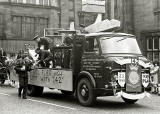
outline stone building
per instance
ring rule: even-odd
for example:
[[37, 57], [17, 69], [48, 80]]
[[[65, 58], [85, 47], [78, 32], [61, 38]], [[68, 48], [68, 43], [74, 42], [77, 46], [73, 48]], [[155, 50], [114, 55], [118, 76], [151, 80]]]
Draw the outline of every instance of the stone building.
[[[36, 34], [43, 35], [43, 29], [47, 27], [48, 28], [60, 28], [69, 29], [70, 22], [75, 22], [75, 29], [81, 29], [80, 25], [88, 26], [94, 22], [96, 18], [98, 13], [103, 13], [103, 19], [118, 19], [121, 23], [121, 27], [116, 31], [128, 33], [136, 35], [137, 39], [142, 50], [145, 55], [151, 60], [156, 61], [160, 61], [160, 42], [159, 38], [160, 34], [160, 9], [159, 11], [160, 5], [160, 0], [0, 0], [0, 47], [4, 48], [8, 53], [14, 52], [15, 54], [19, 49], [24, 48], [24, 43], [30, 43], [34, 47], [36, 44], [32, 39]], [[97, 7], [104, 7], [103, 4], [97, 2], [96, 10], [92, 11], [87, 11], [83, 10], [83, 1], [105, 1], [105, 13], [101, 9], [97, 9]]]
[[79, 0], [0, 0], [0, 47], [1, 47], [9, 53], [17, 53], [22, 47], [24, 50], [24, 45], [27, 43], [31, 44], [34, 48], [36, 45], [34, 41], [33, 42], [33, 37], [38, 34], [38, 35], [43, 36], [43, 29], [46, 28], [62, 28], [69, 29], [69, 26], [70, 22], [74, 21], [76, 23], [74, 27], [78, 29], [79, 25], [78, 15], [77, 11], [81, 10], [81, 1]]
[[134, 16], [133, 12], [134, 14], [133, 9], [133, 0], [105, 0], [106, 2], [106, 9], [105, 18], [108, 19], [116, 19], [120, 21], [121, 22], [121, 26], [118, 31], [120, 32], [131, 33], [129, 34], [134, 34]]
[[142, 48], [144, 53], [147, 57], [149, 59], [153, 61], [160, 61], [160, 1], [158, 0], [134, 0], [134, 27], [136, 36], [140, 39], [140, 44]]
[[122, 32], [134, 34], [137, 38], [137, 40], [141, 49], [143, 54], [150, 60], [155, 61], [160, 61], [160, 0], [105, 0], [106, 2], [106, 9], [105, 18], [110, 19], [114, 18], [115, 19], [120, 20], [121, 24], [121, 26], [119, 30], [119, 32]]

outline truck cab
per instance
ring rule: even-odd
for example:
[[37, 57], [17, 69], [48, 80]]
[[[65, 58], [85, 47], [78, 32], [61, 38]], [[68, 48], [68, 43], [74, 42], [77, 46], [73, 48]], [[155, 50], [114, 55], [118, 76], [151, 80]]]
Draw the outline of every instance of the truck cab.
[[[94, 102], [95, 97], [100, 96], [117, 96], [122, 97], [123, 100], [128, 103], [135, 103], [136, 101], [149, 95], [150, 94], [145, 91], [149, 88], [150, 75], [149, 77], [149, 64], [148, 60], [144, 57], [143, 56], [141, 52], [135, 37], [136, 36], [128, 34], [120, 33], [93, 33], [85, 35], [85, 38], [87, 46], [85, 46], [81, 61], [81, 70], [79, 74], [79, 79], [77, 80], [80, 80], [77, 87], [77, 92], [78, 98], [80, 102], [88, 101], [91, 96]], [[92, 90], [90, 89], [88, 88], [92, 88]], [[87, 97], [88, 95], [88, 99], [86, 99]]]

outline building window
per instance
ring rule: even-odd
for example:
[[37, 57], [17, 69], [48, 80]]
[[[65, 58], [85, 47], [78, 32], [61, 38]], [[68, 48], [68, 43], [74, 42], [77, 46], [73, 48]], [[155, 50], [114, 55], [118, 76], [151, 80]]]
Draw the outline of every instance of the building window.
[[18, 0], [18, 3], [23, 3], [23, 0]]
[[158, 50], [159, 48], [159, 38], [157, 37], [156, 36], [153, 40], [153, 48], [154, 50]]
[[59, 0], [49, 0], [50, 5], [53, 6], [59, 7]]
[[42, 5], [43, 5], [43, 0], [39, 0], [39, 4]]
[[49, 5], [49, 0], [44, 0], [44, 5], [47, 6]]
[[34, 37], [35, 35], [35, 18], [33, 17], [23, 17], [22, 20], [22, 38], [25, 39], [29, 39]]
[[17, 3], [19, 1], [17, 0], [11, 0], [11, 2]]
[[38, 5], [51, 6], [59, 7], [59, 0], [11, 0], [11, 2], [16, 3], [30, 4]]
[[39, 4], [42, 5], [49, 6], [50, 4], [50, 0], [39, 0]]
[[159, 61], [160, 59], [160, 40], [158, 39], [160, 39], [159, 35], [155, 34], [152, 33], [151, 35], [146, 38], [147, 40], [147, 51], [146, 49], [147, 53], [147, 58], [152, 61]]
[[29, 4], [36, 4], [36, 0], [26, 0], [26, 3]]
[[23, 0], [11, 0], [11, 2], [18, 3], [23, 3], [25, 1]]
[[153, 48], [153, 39], [152, 38], [148, 38], [147, 41], [147, 50], [152, 50]]
[[[14, 37], [18, 37], [18, 38], [22, 36], [21, 32], [22, 30], [22, 25], [21, 27], [22, 21], [22, 17], [20, 16], [16, 16], [12, 17], [13, 26], [12, 31], [12, 32], [14, 35]], [[16, 28], [16, 29], [15, 30], [15, 28]]]
[[153, 52], [153, 61], [158, 61], [159, 59], [159, 52]]
[[13, 16], [12, 19], [13, 24], [12, 33], [15, 35], [13, 36], [19, 39], [23, 39], [30, 40], [37, 34], [42, 36], [43, 34], [44, 27], [45, 28], [49, 27], [48, 26], [48, 18], [38, 17], [39, 18], [35, 17], [27, 17], [17, 16]]
[[74, 1], [69, 0], [69, 10], [74, 10]]
[[37, 18], [35, 22], [35, 28], [36, 26], [35, 30], [35, 34], [37, 34], [43, 36], [44, 32], [43, 34], [44, 30], [43, 32], [44, 28], [47, 28], [48, 26], [48, 19], [46, 18]]
[[3, 36], [4, 32], [3, 26], [4, 28], [3, 19], [3, 15], [0, 14], [0, 40]]

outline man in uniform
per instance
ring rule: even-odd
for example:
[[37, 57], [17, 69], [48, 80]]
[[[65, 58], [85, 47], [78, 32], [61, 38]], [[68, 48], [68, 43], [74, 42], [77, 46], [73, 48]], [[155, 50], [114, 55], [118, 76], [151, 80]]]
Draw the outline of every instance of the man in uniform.
[[49, 48], [49, 43], [50, 45], [49, 40], [49, 38], [45, 37], [39, 37], [38, 35], [33, 38], [36, 42], [37, 42], [38, 46], [39, 49], [48, 50]]
[[17, 75], [18, 73], [19, 79], [19, 85], [18, 92], [18, 96], [21, 97], [21, 93], [23, 89], [23, 93], [22, 97], [23, 99], [27, 99], [26, 95], [27, 97], [27, 92], [28, 78], [28, 71], [32, 70], [31, 69], [31, 64], [32, 64], [30, 60], [28, 59], [28, 55], [25, 53], [24, 53], [21, 58], [17, 59], [17, 62], [15, 68]]
[[50, 64], [51, 59], [52, 61], [52, 57], [53, 57], [51, 52], [47, 50], [44, 50], [36, 49], [35, 53], [36, 52], [38, 54], [39, 54], [38, 60], [38, 64], [42, 65], [41, 66], [41, 67], [45, 67], [49, 68]]

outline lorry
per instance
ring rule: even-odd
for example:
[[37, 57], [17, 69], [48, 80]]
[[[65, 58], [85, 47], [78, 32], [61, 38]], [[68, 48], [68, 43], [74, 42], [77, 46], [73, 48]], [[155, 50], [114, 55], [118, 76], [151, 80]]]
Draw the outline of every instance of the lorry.
[[[81, 105], [86, 106], [92, 106], [96, 101], [97, 97], [104, 96], [111, 96], [120, 97], [127, 103], [131, 104], [145, 97], [149, 97], [150, 83], [149, 61], [143, 56], [139, 47], [136, 39], [134, 35], [122, 33], [108, 32], [104, 32], [85, 34], [79, 34], [75, 31], [59, 30], [59, 33], [67, 33], [72, 34], [72, 45], [55, 45], [51, 46], [50, 50], [53, 55], [52, 63], [53, 61], [53, 68], [35, 68], [29, 73], [28, 88], [28, 95], [42, 95], [44, 87], [52, 88], [60, 90], [63, 94], [68, 95], [75, 95]], [[62, 38], [63, 40], [66, 38]]]

